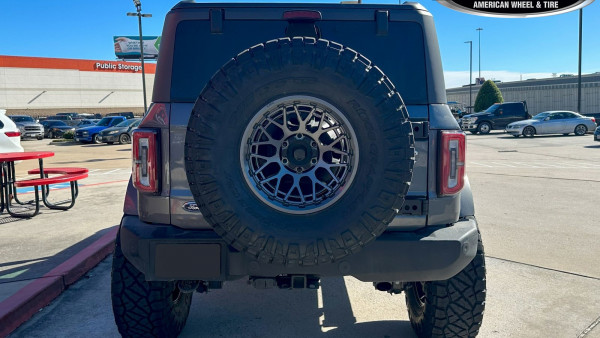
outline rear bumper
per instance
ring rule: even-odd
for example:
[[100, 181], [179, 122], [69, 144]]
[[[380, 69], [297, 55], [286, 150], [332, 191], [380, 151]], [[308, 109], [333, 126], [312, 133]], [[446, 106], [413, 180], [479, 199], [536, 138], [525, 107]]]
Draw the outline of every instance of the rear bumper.
[[121, 246], [124, 254], [131, 263], [145, 275], [147, 280], [189, 280], [222, 281], [239, 279], [245, 276], [258, 276], [271, 277], [283, 274], [316, 275], [323, 276], [353, 276], [363, 281], [423, 281], [448, 279], [463, 269], [475, 257], [478, 241], [477, 221], [473, 218], [464, 219], [448, 227], [430, 227], [412, 232], [386, 232], [375, 241], [359, 252], [336, 262], [312, 266], [283, 266], [260, 263], [249, 256], [230, 247], [213, 230], [187, 230], [168, 225], [161, 225], [144, 223], [136, 216], [123, 216], [120, 231]]

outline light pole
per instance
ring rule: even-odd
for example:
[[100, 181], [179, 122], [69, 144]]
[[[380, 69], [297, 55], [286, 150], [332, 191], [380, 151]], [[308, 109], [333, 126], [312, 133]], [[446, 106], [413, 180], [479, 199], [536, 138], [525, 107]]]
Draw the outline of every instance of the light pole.
[[478, 32], [479, 37], [478, 39], [478, 43], [479, 55], [478, 59], [479, 73], [478, 78], [480, 79], [478, 80], [480, 83], [481, 79], [481, 42], [480, 35], [483, 28], [482, 29], [481, 27], [476, 29]]
[[140, 0], [132, 0], [136, 8], [137, 13], [128, 12], [126, 16], [137, 16], [138, 18], [139, 31], [140, 49], [140, 56], [142, 71], [143, 94], [144, 104], [144, 115], [147, 111], [146, 89], [145, 78], [144, 54], [143, 45], [143, 41], [142, 26], [141, 17], [151, 17], [153, 14], [141, 14], [141, 4]]
[[464, 43], [469, 43], [470, 47], [470, 67], [469, 86], [469, 113], [471, 112], [472, 108], [472, 41], [470, 40], [471, 41], [467, 41]]
[[581, 114], [581, 81], [582, 51], [582, 9], [580, 9], [579, 12], [579, 48], [578, 69], [578, 87], [577, 108], [577, 112]]

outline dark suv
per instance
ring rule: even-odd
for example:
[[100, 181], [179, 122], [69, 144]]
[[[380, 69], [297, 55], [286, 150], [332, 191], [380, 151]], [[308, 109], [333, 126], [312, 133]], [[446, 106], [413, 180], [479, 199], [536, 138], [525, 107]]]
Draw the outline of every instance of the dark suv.
[[462, 130], [469, 131], [474, 134], [487, 134], [492, 130], [504, 130], [508, 124], [518, 121], [530, 119], [531, 116], [528, 112], [526, 101], [521, 102], [513, 102], [497, 103], [491, 106], [483, 112], [465, 115], [461, 119], [461, 126]]
[[465, 172], [465, 137], [447, 105], [441, 61], [432, 15], [419, 4], [387, 5], [308, 4], [214, 4], [181, 2], [168, 13], [164, 26], [151, 105], [138, 129], [133, 132], [133, 174], [125, 196], [124, 213], [113, 257], [112, 300], [116, 323], [123, 336], [177, 336], [187, 319], [193, 293], [221, 288], [224, 282], [245, 278], [255, 288], [316, 289], [322, 276], [353, 276], [383, 291], [398, 295], [404, 290], [411, 324], [419, 336], [476, 336], [483, 317], [486, 284], [483, 248], [474, 214], [473, 198]]

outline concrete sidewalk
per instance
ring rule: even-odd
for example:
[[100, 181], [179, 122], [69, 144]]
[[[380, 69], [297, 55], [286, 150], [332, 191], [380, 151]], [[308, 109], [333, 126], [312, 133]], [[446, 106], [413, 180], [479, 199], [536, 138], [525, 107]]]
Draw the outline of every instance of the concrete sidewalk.
[[[0, 215], [0, 337], [4, 336], [39, 310], [104, 258], [111, 253], [116, 229], [122, 215], [122, 205], [127, 182], [118, 181], [105, 184], [99, 182], [81, 187], [79, 196], [74, 207], [66, 211], [52, 210], [42, 207], [39, 215], [29, 219], [20, 219], [11, 217], [5, 213]], [[53, 191], [49, 196], [58, 200], [62, 199], [69, 193], [68, 189], [60, 191]], [[26, 200], [32, 196], [22, 195], [22, 199]]]

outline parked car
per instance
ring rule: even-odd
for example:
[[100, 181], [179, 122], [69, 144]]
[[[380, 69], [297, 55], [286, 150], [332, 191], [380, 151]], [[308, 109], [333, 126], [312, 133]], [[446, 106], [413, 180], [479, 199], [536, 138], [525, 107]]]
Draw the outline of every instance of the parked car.
[[127, 118], [120, 116], [103, 117], [96, 125], [80, 128], [75, 131], [75, 140], [79, 142], [86, 143], [93, 142], [97, 144], [102, 143], [100, 135], [101, 131], [107, 128], [115, 126], [120, 123], [126, 120]]
[[25, 115], [10, 115], [9, 118], [16, 124], [20, 131], [21, 135], [21, 139], [30, 138], [35, 138], [39, 140], [43, 139], [44, 135], [44, 127], [33, 118], [33, 117]]
[[52, 139], [63, 136], [65, 132], [70, 131], [74, 132], [75, 128], [60, 120], [45, 120], [40, 123], [44, 126], [44, 137]]
[[[54, 115], [56, 116], [51, 116], [46, 119], [49, 120], [58, 120], [63, 121], [68, 125], [74, 127], [79, 123], [79, 120], [75, 120], [72, 115]], [[67, 113], [62, 113], [65, 114]]]
[[595, 129], [594, 136], [594, 140], [596, 141], [600, 141], [600, 126], [599, 126]]
[[115, 142], [119, 142], [121, 144], [126, 144], [131, 142], [131, 135], [132, 131], [136, 129], [141, 122], [141, 118], [135, 118], [126, 120], [113, 127], [107, 128], [100, 132], [101, 141], [105, 143], [112, 144]]
[[6, 110], [0, 108], [0, 152], [23, 152], [23, 149], [20, 143], [21, 138], [20, 137], [21, 134], [16, 124], [10, 118], [5, 115]]
[[109, 113], [105, 116], [121, 116], [125, 117], [129, 119], [134, 118], [134, 116], [133, 112], [112, 112], [114, 113]]
[[78, 121], [80, 122], [75, 126], [76, 128], [76, 129], [84, 127], [92, 126], [97, 124], [100, 120], [101, 119], [83, 119]]
[[79, 116], [79, 114], [74, 112], [60, 112], [62, 113], [57, 113], [56, 116], [70, 116], [72, 120], [73, 119], [77, 119]]
[[492, 130], [500, 130], [505, 129], [508, 124], [514, 122], [531, 118], [531, 116], [528, 112], [526, 101], [521, 102], [514, 102], [496, 103], [484, 111], [471, 114], [463, 115], [460, 124], [462, 130], [469, 131], [474, 134], [487, 134]]
[[542, 134], [562, 134], [566, 135], [573, 133], [578, 136], [585, 135], [588, 131], [596, 129], [596, 123], [594, 118], [590, 117], [585, 117], [577, 113], [570, 111], [547, 111], [535, 115], [532, 119], [511, 123], [506, 128], [506, 132], [516, 137], [522, 135], [526, 137], [531, 137]]

